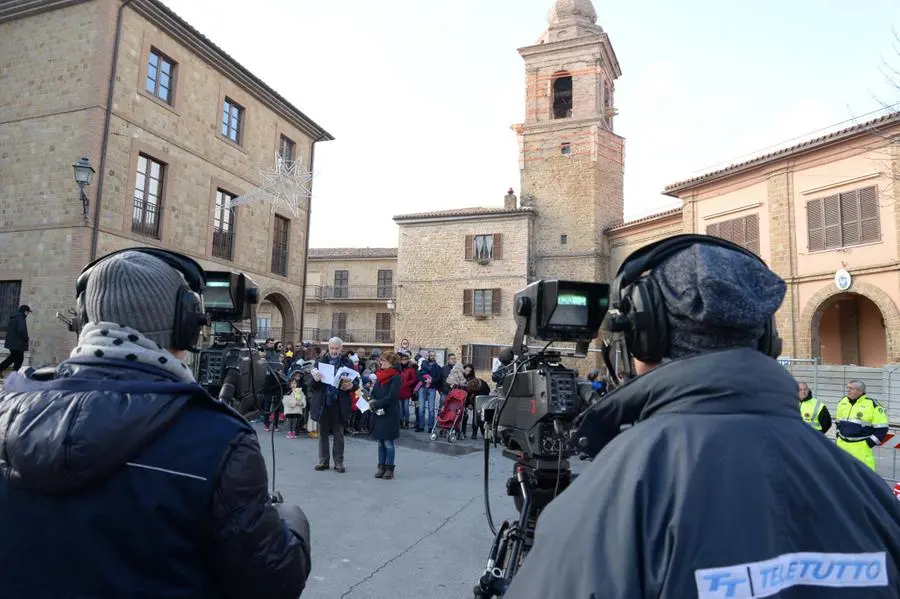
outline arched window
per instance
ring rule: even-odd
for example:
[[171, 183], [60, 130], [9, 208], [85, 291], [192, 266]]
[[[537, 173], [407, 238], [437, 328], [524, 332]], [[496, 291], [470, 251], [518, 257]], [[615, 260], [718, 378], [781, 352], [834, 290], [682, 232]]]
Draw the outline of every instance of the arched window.
[[553, 98], [553, 119], [569, 118], [572, 116], [573, 104], [573, 84], [572, 77], [565, 73], [557, 75], [554, 79], [552, 84]]

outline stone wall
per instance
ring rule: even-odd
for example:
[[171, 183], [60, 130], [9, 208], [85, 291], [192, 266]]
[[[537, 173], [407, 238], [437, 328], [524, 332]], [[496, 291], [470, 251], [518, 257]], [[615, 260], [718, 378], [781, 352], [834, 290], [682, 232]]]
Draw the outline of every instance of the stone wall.
[[[512, 312], [514, 294], [527, 285], [529, 213], [521, 213], [498, 218], [474, 217], [427, 221], [400, 221], [400, 235], [397, 284], [396, 340], [408, 339], [413, 350], [420, 347], [444, 348], [461, 355], [462, 346], [469, 343], [484, 344], [511, 344], [515, 328]], [[482, 319], [463, 315], [464, 289], [501, 289], [501, 312]], [[485, 265], [465, 260], [466, 235], [502, 234], [502, 257]]]
[[[212, 256], [212, 218], [217, 188], [236, 195], [251, 191], [259, 182], [258, 167], [273, 165], [281, 134], [296, 142], [295, 155], [306, 160], [311, 155], [311, 139], [186, 47], [130, 8], [125, 11], [102, 200], [97, 255], [136, 245], [162, 247], [191, 255], [206, 269], [240, 271], [249, 274], [282, 314], [286, 329], [299, 328], [308, 214], [304, 209], [298, 216], [279, 210], [290, 222], [288, 276], [271, 273], [274, 216], [270, 204], [261, 202], [237, 207], [233, 261]], [[86, 222], [70, 165], [84, 155], [99, 169], [111, 53], [118, 2], [99, 1], [83, 3], [0, 24], [0, 53], [4, 58], [4, 85], [0, 92], [0, 223], [0, 280], [22, 280], [21, 301], [35, 309], [29, 320], [34, 364], [61, 361], [74, 345], [74, 338], [54, 316], [74, 305], [74, 279], [90, 258], [91, 232], [99, 175], [87, 190], [92, 209]], [[160, 239], [132, 234], [131, 217], [138, 155], [146, 154], [166, 165]], [[169, 105], [145, 92], [147, 55], [152, 47], [176, 61], [174, 102]], [[240, 145], [224, 139], [218, 133], [226, 94], [246, 108]]]

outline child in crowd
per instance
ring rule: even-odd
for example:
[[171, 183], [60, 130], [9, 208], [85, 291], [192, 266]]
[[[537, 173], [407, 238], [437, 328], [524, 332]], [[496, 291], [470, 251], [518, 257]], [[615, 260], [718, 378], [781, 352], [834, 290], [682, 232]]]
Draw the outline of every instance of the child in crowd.
[[290, 381], [290, 392], [282, 398], [283, 408], [289, 424], [288, 439], [296, 439], [301, 431], [303, 423], [303, 416], [306, 410], [307, 404], [306, 396], [301, 387], [300, 382], [298, 377], [292, 377]]

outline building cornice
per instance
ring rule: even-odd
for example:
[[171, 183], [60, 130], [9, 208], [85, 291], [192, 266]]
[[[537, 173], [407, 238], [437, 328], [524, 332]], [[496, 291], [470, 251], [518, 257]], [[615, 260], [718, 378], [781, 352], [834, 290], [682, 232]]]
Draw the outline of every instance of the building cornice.
[[518, 52], [525, 59], [541, 55], [552, 56], [556, 54], [569, 53], [574, 50], [592, 46], [601, 46], [604, 58], [608, 64], [612, 66], [614, 80], [622, 75], [620, 65], [607, 33], [602, 32], [595, 35], [586, 36], [553, 42], [536, 44], [520, 48]]
[[815, 152], [850, 141], [869, 136], [885, 136], [885, 144], [891, 143], [884, 131], [900, 126], [900, 111], [898, 111], [818, 137], [739, 163], [686, 180], [666, 186], [662, 194], [678, 198], [687, 191], [695, 190], [706, 185], [728, 179], [764, 167], [769, 167], [787, 159]]
[[136, 0], [128, 6], [194, 53], [225, 76], [243, 88], [271, 110], [311, 138], [314, 142], [335, 140], [333, 136], [299, 110], [286, 99], [167, 7], [157, 0]]
[[590, 116], [592, 117], [579, 118], [559, 119], [548, 122], [517, 123], [511, 126], [511, 129], [518, 134], [536, 134], [559, 133], [572, 130], [583, 130], [587, 127], [596, 126], [609, 134], [624, 140], [623, 137], [610, 130], [607, 125], [604, 117], [600, 116]]
[[395, 216], [394, 219], [398, 226], [402, 226], [412, 224], [446, 223], [451, 222], [455, 223], [471, 221], [476, 222], [487, 220], [520, 219], [530, 219], [534, 217], [535, 212], [525, 209], [520, 210], [494, 213], [470, 213], [458, 215], [436, 215], [432, 216], [424, 215], [420, 216], [410, 215]]
[[92, 0], [8, 0], [5, 2], [0, 3], [0, 23], [34, 16], [46, 12], [60, 9], [90, 1]]

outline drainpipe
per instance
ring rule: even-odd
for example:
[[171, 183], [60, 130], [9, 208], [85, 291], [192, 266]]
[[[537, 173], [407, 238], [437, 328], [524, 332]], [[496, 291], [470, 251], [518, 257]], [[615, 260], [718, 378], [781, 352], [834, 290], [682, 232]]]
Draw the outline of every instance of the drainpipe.
[[[794, 246], [795, 204], [794, 205], [793, 165], [791, 165], [787, 174], [786, 181], [788, 207], [789, 259], [789, 272], [791, 283], [791, 329], [792, 349], [793, 357], [796, 358], [798, 353], [797, 336], [797, 310], [799, 301], [798, 294], [798, 286], [795, 280], [796, 276], [795, 263], [797, 250]], [[810, 348], [810, 358], [812, 358], [812, 348]]]
[[[309, 254], [309, 241], [311, 226], [311, 195], [307, 208], [307, 218], [305, 244], [305, 257], [303, 269], [303, 284], [301, 288], [301, 296], [299, 326], [299, 341], [302, 347], [303, 338], [307, 281]], [[311, 176], [314, 171], [315, 145], [319, 140], [315, 140], [312, 144], [310, 152], [309, 170]]]
[[116, 75], [122, 31], [124, 9], [134, 0], [124, 0], [118, 10], [110, 73], [100, 162], [99, 168], [93, 219], [91, 245], [89, 262], [93, 262], [96, 258], [98, 245], [101, 208], [104, 186], [112, 114]]

